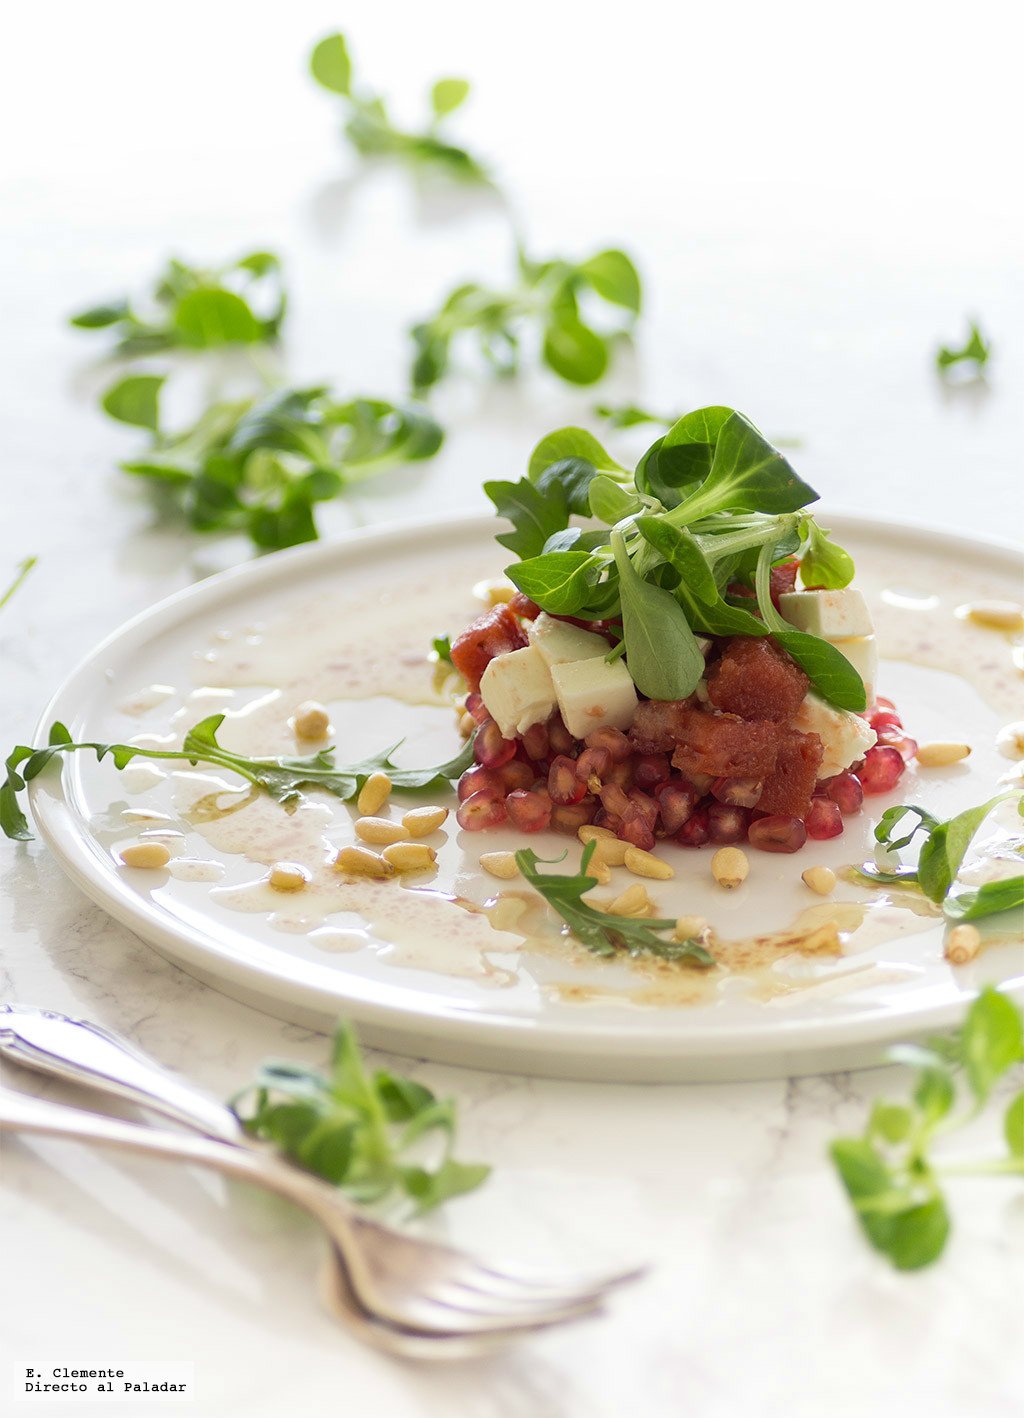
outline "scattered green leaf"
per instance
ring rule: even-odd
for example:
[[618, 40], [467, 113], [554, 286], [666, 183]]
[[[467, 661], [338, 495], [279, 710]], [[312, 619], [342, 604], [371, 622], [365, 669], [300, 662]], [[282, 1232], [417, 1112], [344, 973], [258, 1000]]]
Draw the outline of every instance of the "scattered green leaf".
[[17, 566], [15, 575], [12, 581], [0, 596], [0, 611], [4, 608], [16, 593], [37, 563], [38, 557], [30, 556], [23, 559]]
[[988, 362], [991, 355], [992, 346], [982, 333], [976, 322], [970, 321], [968, 337], [960, 347], [941, 346], [935, 356], [936, 367], [942, 373], [959, 364], [972, 364], [977, 372], [981, 371]]

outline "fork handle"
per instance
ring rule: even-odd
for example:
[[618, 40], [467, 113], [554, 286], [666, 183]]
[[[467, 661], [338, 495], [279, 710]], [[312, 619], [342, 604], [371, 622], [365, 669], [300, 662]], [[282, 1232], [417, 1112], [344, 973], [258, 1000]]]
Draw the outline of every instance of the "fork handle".
[[0, 1055], [30, 1069], [85, 1087], [100, 1090], [149, 1109], [224, 1142], [241, 1142], [245, 1136], [237, 1119], [229, 1108], [172, 1075], [121, 1037], [89, 1021], [46, 1010], [15, 1004], [0, 1005]]
[[256, 1184], [293, 1202], [320, 1220], [322, 1207], [329, 1207], [336, 1227], [345, 1223], [346, 1204], [333, 1188], [277, 1161], [261, 1151], [208, 1138], [170, 1132], [101, 1115], [0, 1087], [0, 1131], [22, 1132], [104, 1145], [153, 1157], [209, 1167], [231, 1177]]

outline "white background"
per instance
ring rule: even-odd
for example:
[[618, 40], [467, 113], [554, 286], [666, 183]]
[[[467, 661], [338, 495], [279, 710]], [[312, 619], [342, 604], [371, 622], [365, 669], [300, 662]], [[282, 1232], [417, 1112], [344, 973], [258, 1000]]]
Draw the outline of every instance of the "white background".
[[[6, 19], [0, 111], [3, 136], [0, 558], [39, 554], [42, 562], [0, 621], [2, 742], [24, 741], [50, 692], [87, 648], [131, 613], [246, 551], [162, 529], [113, 465], [139, 442], [96, 412], [98, 339], [64, 328], [68, 311], [143, 284], [170, 252], [203, 262], [269, 245], [285, 255], [292, 301], [286, 357], [295, 380], [331, 379], [351, 393], [401, 394], [408, 364], [406, 326], [465, 277], [501, 279], [512, 258], [507, 215], [490, 199], [427, 189], [396, 172], [361, 173], [338, 140], [335, 103], [303, 73], [310, 42], [338, 24], [349, 32], [357, 70], [414, 119], [435, 76], [465, 72], [476, 88], [452, 132], [492, 160], [531, 251], [577, 255], [620, 243], [638, 258], [648, 301], [637, 344], [600, 396], [638, 399], [669, 411], [714, 402], [739, 406], [770, 434], [801, 439], [793, 461], [832, 505], [1002, 536], [1020, 524], [1022, 350], [1019, 17], [1011, 4], [463, 4], [218, 4], [24, 5]], [[492, 1365], [427, 1377], [356, 1349], [318, 1310], [310, 1282], [317, 1243], [299, 1224], [198, 1178], [56, 1145], [9, 1145], [6, 1158], [4, 1286], [12, 1362], [116, 1362], [138, 1352], [196, 1360], [197, 1414], [499, 1415], [603, 1418], [621, 1414], [990, 1415], [1018, 1412], [1022, 1394], [1014, 1312], [1022, 1238], [1019, 1199], [999, 1183], [956, 1187], [956, 1234], [944, 1262], [926, 1275], [897, 1276], [860, 1244], [821, 1156], [828, 1137], [860, 1125], [866, 1102], [897, 1073], [739, 1086], [635, 1089], [521, 1082], [417, 1064], [419, 1076], [463, 1099], [465, 1154], [495, 1161], [495, 1181], [449, 1214], [456, 1237], [575, 1263], [654, 1251], [656, 1277], [617, 1306], [613, 1319], [545, 1340]], [[179, 973], [81, 899], [36, 845], [0, 855], [7, 994], [92, 1015], [223, 1095], [268, 1051], [322, 1059], [325, 1043], [224, 1000]], [[517, 476], [536, 437], [563, 421], [587, 421], [592, 400], [539, 373], [503, 388], [470, 371], [436, 398], [450, 439], [434, 464], [385, 478], [325, 516], [326, 527], [478, 503], [484, 476]], [[934, 376], [934, 347], [959, 340], [975, 313], [996, 347], [986, 382], [951, 390]]]

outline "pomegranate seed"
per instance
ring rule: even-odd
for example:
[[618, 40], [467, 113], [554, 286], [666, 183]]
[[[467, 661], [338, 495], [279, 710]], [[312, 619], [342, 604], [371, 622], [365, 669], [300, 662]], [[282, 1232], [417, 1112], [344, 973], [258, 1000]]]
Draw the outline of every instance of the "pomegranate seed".
[[605, 782], [615, 784], [627, 791], [633, 786], [634, 779], [633, 768], [633, 759], [619, 762], [613, 761], [603, 780]]
[[578, 778], [586, 784], [593, 775], [602, 780], [612, 765], [611, 755], [606, 748], [585, 748], [575, 763], [575, 770]]
[[474, 754], [478, 763], [489, 768], [501, 767], [515, 757], [517, 746], [515, 740], [505, 740], [494, 720], [488, 719], [478, 729], [474, 743]]
[[656, 799], [644, 793], [635, 787], [628, 794], [630, 802], [642, 815], [650, 828], [653, 829], [658, 817], [658, 804]]
[[694, 771], [683, 773], [684, 779], [695, 787], [699, 796], [703, 796], [710, 791], [712, 784], [715, 780], [714, 776]]
[[599, 795], [603, 809], [621, 819], [632, 805], [626, 792], [616, 784], [606, 783], [601, 788]]
[[505, 791], [500, 772], [475, 765], [465, 771], [459, 780], [457, 792], [459, 800], [463, 801], [473, 794], [482, 790], [487, 790], [503, 796]]
[[732, 806], [747, 807], [754, 807], [760, 798], [763, 788], [763, 780], [737, 778], [718, 778], [712, 784], [711, 793], [721, 803]]
[[905, 761], [915, 756], [917, 751], [917, 741], [913, 739], [899, 730], [892, 728], [883, 728], [877, 732], [877, 741], [879, 745], [893, 747], [899, 752]]
[[476, 722], [481, 725], [488, 721], [490, 716], [482, 697], [478, 692], [473, 692], [467, 695], [465, 702], [465, 710], [470, 713]]
[[807, 832], [804, 824], [799, 818], [781, 815], [767, 815], [751, 822], [748, 828], [748, 840], [752, 846], [760, 850], [776, 853], [792, 853], [798, 851], [807, 841]]
[[713, 843], [727, 845], [745, 840], [747, 832], [749, 816], [742, 806], [731, 805], [721, 802], [714, 802], [706, 808], [708, 836]]
[[589, 796], [573, 804], [562, 804], [554, 806], [552, 810], [550, 825], [554, 830], [574, 836], [580, 827], [591, 822], [595, 809], [595, 800]]
[[576, 741], [565, 726], [557, 710], [546, 723], [549, 740], [549, 751], [552, 755], [569, 754], [576, 745]]
[[649, 851], [655, 846], [655, 837], [651, 826], [642, 810], [636, 805], [632, 805], [623, 818], [617, 835], [621, 839], [645, 851]]
[[549, 747], [549, 739], [547, 726], [542, 723], [531, 725], [522, 736], [522, 746], [528, 758], [536, 762], [543, 761], [548, 757]]
[[552, 813], [552, 805], [550, 801], [531, 791], [518, 790], [509, 794], [504, 801], [509, 820], [519, 831], [530, 833], [546, 830], [549, 825]]
[[874, 795], [886, 793], [894, 789], [905, 768], [903, 756], [896, 748], [888, 745], [877, 745], [866, 752], [862, 768], [858, 774], [865, 794]]
[[575, 761], [561, 754], [553, 760], [548, 774], [548, 790], [553, 802], [560, 805], [567, 805], [579, 802], [587, 793], [587, 785], [577, 778]]
[[621, 817], [609, 812], [602, 806], [597, 808], [593, 818], [594, 825], [602, 827], [616, 834], [616, 836], [621, 825]]
[[893, 728], [902, 729], [902, 721], [899, 715], [890, 709], [877, 709], [868, 716], [869, 726], [876, 731]]
[[641, 754], [634, 759], [634, 780], [638, 788], [649, 791], [670, 778], [671, 770], [667, 754]]
[[512, 760], [495, 771], [505, 794], [515, 791], [532, 787], [536, 777], [536, 770], [535, 765], [528, 764], [517, 758]]
[[710, 835], [709, 830], [708, 810], [704, 808], [697, 808], [683, 825], [675, 838], [676, 842], [685, 847], [700, 847], [707, 843]]
[[611, 727], [602, 727], [586, 735], [584, 742], [588, 748], [602, 748], [607, 750], [614, 762], [622, 762], [632, 756], [633, 747], [626, 735], [619, 730]]
[[891, 711], [896, 711], [895, 703], [889, 698], [882, 696], [876, 696], [875, 706], [879, 709], [885, 709]]
[[826, 793], [839, 807], [843, 814], [848, 815], [858, 812], [862, 806], [864, 793], [860, 781], [853, 773], [843, 772], [829, 779], [822, 785]]
[[810, 807], [805, 816], [804, 821], [808, 837], [815, 840], [826, 840], [841, 835], [844, 830], [843, 817], [839, 806], [831, 797], [817, 796], [812, 798]]
[[674, 835], [690, 817], [697, 801], [696, 791], [689, 786], [671, 782], [661, 785], [656, 789], [660, 820], [666, 835]]
[[507, 813], [504, 800], [500, 793], [487, 789], [483, 789], [472, 794], [463, 801], [457, 811], [456, 816], [461, 827], [469, 831], [478, 831], [500, 825], [506, 821]]

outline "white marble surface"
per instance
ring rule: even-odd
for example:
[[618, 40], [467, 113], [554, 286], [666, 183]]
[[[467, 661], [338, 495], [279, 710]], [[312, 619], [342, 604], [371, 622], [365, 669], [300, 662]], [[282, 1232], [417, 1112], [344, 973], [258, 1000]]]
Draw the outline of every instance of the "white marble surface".
[[[904, 1085], [897, 1070], [744, 1085], [630, 1088], [520, 1080], [416, 1063], [401, 1065], [460, 1100], [463, 1154], [494, 1163], [494, 1179], [435, 1223], [463, 1243], [570, 1266], [650, 1257], [655, 1270], [601, 1319], [531, 1343], [490, 1362], [435, 1373], [389, 1363], [354, 1344], [319, 1308], [312, 1285], [318, 1241], [293, 1214], [198, 1174], [55, 1143], [7, 1143], [2, 1192], [5, 1393], [13, 1365], [104, 1365], [137, 1358], [194, 1360], [201, 1418], [347, 1412], [362, 1418], [610, 1418], [675, 1414], [988, 1418], [1020, 1412], [1019, 1293], [1024, 1215], [1011, 1183], [953, 1183], [954, 1236], [941, 1265], [899, 1276], [863, 1245], [823, 1157], [829, 1137], [860, 1126], [870, 1097]], [[404, 91], [447, 69], [469, 71], [481, 89], [462, 131], [498, 155], [537, 245], [582, 250], [619, 239], [641, 255], [651, 301], [635, 356], [621, 364], [609, 393], [671, 407], [734, 402], [774, 434], [801, 436], [800, 466], [831, 502], [969, 530], [1006, 532], [1019, 453], [1022, 308], [1019, 210], [1009, 209], [1011, 52], [992, 38], [999, 7], [979, 4], [966, 20], [885, 9], [886, 45], [877, 47], [871, 7], [850, 30], [822, 31], [820, 8], [719, 6], [714, 16], [678, 14], [665, 34], [663, 6], [633, 5], [634, 29], [575, 24], [579, 7], [526, 4], [499, 37], [489, 8], [444, 2], [434, 7], [342, 7], [367, 66]], [[403, 325], [464, 274], [501, 270], [506, 231], [495, 207], [426, 196], [391, 174], [354, 179], [333, 138], [330, 103], [304, 84], [300, 59], [308, 38], [338, 21], [337, 7], [178, 6], [171, 12], [111, 3], [89, 8], [57, 4], [17, 18], [7, 52], [24, 57], [5, 83], [2, 260], [9, 277], [4, 323], [3, 557], [39, 554], [40, 567], [0, 618], [3, 744], [25, 739], [50, 693], [84, 651], [131, 613], [245, 551], [161, 529], [112, 467], [135, 441], [96, 414], [89, 342], [61, 328], [65, 312], [145, 277], [170, 249], [212, 258], [263, 243], [284, 250], [296, 294], [288, 356], [298, 377], [397, 392], [403, 369]], [[221, 1096], [269, 1052], [322, 1060], [326, 1042], [231, 1002], [187, 977], [86, 902], [36, 843], [0, 854], [4, 996], [95, 1017]], [[411, 476], [386, 478], [326, 517], [327, 527], [477, 503], [481, 475], [514, 475], [539, 432], [585, 415], [589, 401], [534, 376], [512, 391], [467, 378], [445, 390], [438, 406], [453, 432], [442, 458]], [[978, 312], [998, 347], [988, 385], [948, 392], [935, 382], [928, 359], [939, 339], [959, 337], [965, 312]], [[981, 1123], [975, 1141], [994, 1142], [994, 1122]]]

